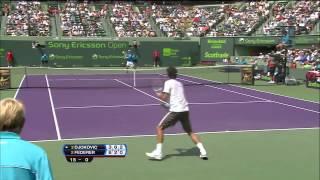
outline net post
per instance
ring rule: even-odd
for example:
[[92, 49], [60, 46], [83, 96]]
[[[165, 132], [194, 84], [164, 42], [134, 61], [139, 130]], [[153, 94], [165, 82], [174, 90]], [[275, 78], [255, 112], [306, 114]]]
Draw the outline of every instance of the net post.
[[29, 88], [28, 77], [28, 76], [27, 72], [28, 74], [27, 70], [27, 66], [24, 66], [24, 74], [26, 83], [26, 87]]
[[133, 73], [133, 87], [136, 87], [136, 70], [134, 68]]
[[255, 78], [254, 80], [255, 72], [255, 66], [253, 63], [251, 66], [252, 75], [251, 73], [251, 83], [252, 81], [251, 85], [254, 85], [255, 83]]
[[231, 69], [228, 63], [227, 66], [227, 82], [225, 83], [229, 84], [230, 82], [230, 69]]

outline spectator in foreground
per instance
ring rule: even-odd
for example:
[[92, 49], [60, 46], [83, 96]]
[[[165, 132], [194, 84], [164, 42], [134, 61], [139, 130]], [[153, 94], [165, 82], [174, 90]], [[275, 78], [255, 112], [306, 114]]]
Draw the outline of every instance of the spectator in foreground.
[[7, 98], [0, 101], [0, 147], [1, 151], [0, 156], [0, 179], [7, 180], [51, 180], [53, 179], [51, 171], [50, 164], [45, 151], [41, 148], [27, 141], [21, 139], [19, 135], [21, 132], [24, 125], [25, 120], [24, 109], [24, 105], [19, 101], [12, 99]]

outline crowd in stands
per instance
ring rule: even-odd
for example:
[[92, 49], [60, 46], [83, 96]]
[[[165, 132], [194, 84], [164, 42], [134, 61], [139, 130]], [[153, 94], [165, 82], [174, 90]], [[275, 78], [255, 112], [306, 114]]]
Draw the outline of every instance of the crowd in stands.
[[54, 3], [52, 4], [48, 4], [48, 12], [50, 16], [54, 16], [60, 13], [59, 12], [58, 4]]
[[226, 21], [224, 21], [223, 25], [215, 29], [214, 32], [217, 32], [221, 37], [221, 35], [226, 36], [230, 36], [249, 35], [265, 21], [269, 15], [270, 14], [271, 2], [267, 1], [254, 1], [246, 3], [245, 4], [244, 6], [240, 8], [232, 6], [228, 7], [225, 9], [226, 15], [227, 16]]
[[107, 3], [103, 5], [100, 10], [100, 16], [102, 17], [106, 17], [108, 13], [108, 4]]
[[156, 35], [155, 31], [153, 30], [152, 29], [149, 21], [147, 18], [146, 14], [141, 12], [138, 8], [133, 8], [132, 4], [123, 2], [116, 2], [112, 7], [112, 11], [110, 14], [110, 20], [113, 26], [118, 37], [155, 37]]
[[303, 0], [295, 2], [297, 4], [288, 4], [285, 2], [278, 2], [274, 5], [273, 10], [273, 16], [268, 24], [264, 26], [263, 30], [265, 35], [281, 35], [283, 25], [284, 26], [294, 26], [296, 35], [305, 34], [310, 33], [315, 25], [319, 20], [320, 14], [320, 1], [308, 1]]
[[88, 6], [88, 1], [84, 1], [83, 3], [79, 3], [76, 1], [70, 1], [66, 3], [65, 4], [63, 8], [60, 12], [61, 23], [61, 27], [64, 36], [84, 36], [91, 37], [102, 36], [105, 34], [100, 17], [100, 12], [91, 9], [93, 8]]
[[163, 5], [157, 5], [153, 4], [151, 8], [152, 8], [152, 16], [162, 32], [168, 37], [194, 36], [203, 36], [209, 32], [212, 27], [221, 21], [224, 17], [223, 9], [220, 7], [209, 10], [204, 8], [192, 7], [179, 5], [175, 6]]
[[311, 65], [316, 62], [319, 61], [320, 61], [320, 53], [319, 49], [313, 48], [309, 48], [311, 49], [296, 49], [288, 50], [288, 61], [289, 63], [292, 62], [298, 63], [302, 65]]
[[192, 22], [192, 26], [186, 30], [186, 35], [189, 36], [204, 36], [204, 35], [209, 33], [212, 28], [220, 22], [222, 21], [225, 15], [223, 11], [224, 11], [222, 6], [214, 8], [213, 8], [209, 10], [207, 9], [193, 8], [192, 16], [190, 17], [193, 17]]
[[2, 8], [2, 16], [8, 16], [10, 11], [10, 7], [6, 2]]
[[[312, 48], [298, 49], [289, 49], [287, 52], [287, 61], [288, 65], [292, 68], [297, 68], [297, 66], [306, 68], [307, 69], [311, 69], [315, 66], [320, 63], [320, 49], [315, 47], [315, 46], [310, 47]], [[253, 59], [250, 63], [254, 63], [259, 66], [262, 65], [262, 66], [267, 64], [268, 58], [273, 54], [279, 54], [282, 58], [286, 58], [285, 57], [284, 51], [275, 51], [277, 52], [272, 52], [265, 54], [261, 53]]]
[[[311, 64], [317, 61], [320, 61], [320, 49], [315, 47], [314, 44], [311, 48], [299, 49], [288, 49], [287, 55], [287, 59], [289, 63], [293, 63], [306, 64]], [[264, 56], [261, 52], [259, 58], [265, 57]], [[280, 51], [278, 51], [274, 53], [280, 53]], [[283, 55], [283, 52], [282, 53]]]
[[189, 12], [189, 8], [182, 6], [166, 6], [152, 4], [152, 16], [155, 20], [156, 23], [159, 27], [162, 33], [163, 33], [168, 37], [178, 37], [183, 36], [182, 34], [183, 26], [188, 24], [189, 22], [190, 24], [190, 19], [188, 19]]
[[[139, 5], [131, 2], [116, 1], [111, 4], [109, 0], [108, 2], [95, 4], [96, 3], [89, 4], [88, 0], [80, 1], [70, 0], [65, 3], [53, 2], [47, 2], [48, 8], [46, 13], [38, 1], [20, 1], [2, 4], [2, 15], [7, 16], [6, 31], [6, 35], [17, 36], [50, 36], [50, 20], [48, 14], [53, 16], [59, 15], [61, 22], [61, 29], [64, 36], [80, 36], [93, 37], [106, 35], [102, 20], [109, 19], [118, 37], [153, 37], [157, 36], [156, 31], [167, 37], [174, 37], [191, 36], [198, 37], [207, 36], [211, 37], [220, 36], [233, 36], [250, 35], [260, 27], [265, 35], [282, 35], [283, 31], [283, 27], [290, 25], [295, 27], [295, 32], [297, 35], [310, 33], [319, 21], [320, 11], [320, 1], [305, 0], [297, 1], [266, 1], [266, 0], [226, 4], [223, 3], [208, 7], [201, 7], [177, 4], [175, 5], [166, 5], [166, 3], [152, 4], [149, 1]], [[267, 21], [263, 27], [260, 26]], [[153, 25], [153, 20], [156, 26]]]
[[17, 1], [15, 8], [11, 11], [7, 17], [7, 21], [6, 25], [7, 29], [6, 31], [7, 35], [16, 36], [49, 36], [50, 34], [50, 22], [49, 18], [48, 13], [41, 10], [40, 2], [38, 1], [19, 1], [18, 3]]

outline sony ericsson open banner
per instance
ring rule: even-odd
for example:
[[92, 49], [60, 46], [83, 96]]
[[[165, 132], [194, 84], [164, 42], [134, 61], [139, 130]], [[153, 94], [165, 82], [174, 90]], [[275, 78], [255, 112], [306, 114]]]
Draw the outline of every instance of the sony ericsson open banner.
[[223, 38], [211, 37], [209, 38], [201, 38], [200, 40], [201, 52], [201, 61], [221, 61], [230, 57], [231, 56], [233, 56], [234, 50], [234, 42], [233, 38]]
[[124, 62], [124, 56], [123, 51], [128, 50], [130, 44], [126, 41], [46, 41], [46, 50], [48, 54], [49, 58], [49, 62], [53, 65], [60, 67], [61, 66], [121, 66]]

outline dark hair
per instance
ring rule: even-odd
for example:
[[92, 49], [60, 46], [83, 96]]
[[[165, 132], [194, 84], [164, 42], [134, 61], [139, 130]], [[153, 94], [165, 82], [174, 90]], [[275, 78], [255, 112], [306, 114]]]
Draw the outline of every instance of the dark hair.
[[171, 66], [167, 68], [167, 74], [170, 79], [175, 79], [177, 76], [177, 69], [175, 67]]

